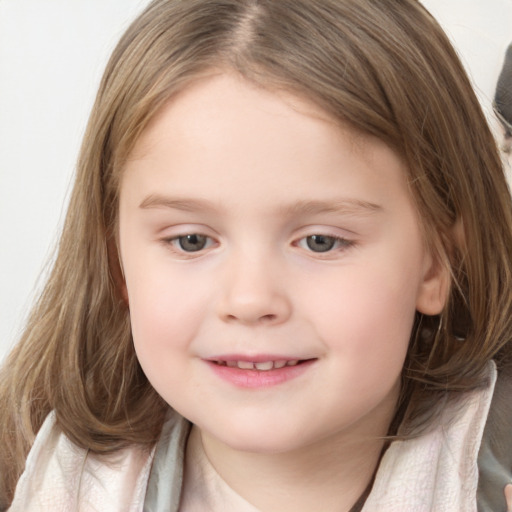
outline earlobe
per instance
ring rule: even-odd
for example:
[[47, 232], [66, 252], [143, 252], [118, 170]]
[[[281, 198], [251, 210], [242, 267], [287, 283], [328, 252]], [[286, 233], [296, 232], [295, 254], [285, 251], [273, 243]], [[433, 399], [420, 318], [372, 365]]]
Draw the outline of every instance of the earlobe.
[[129, 301], [126, 283], [123, 276], [120, 283], [116, 286], [119, 291], [119, 292], [124, 303], [128, 308], [129, 306]]
[[450, 232], [450, 237], [453, 241], [453, 245], [447, 249], [449, 254], [444, 253], [444, 256], [436, 256], [430, 252], [426, 259], [424, 279], [421, 286], [418, 294], [416, 308], [418, 312], [431, 316], [436, 315], [441, 313], [448, 299], [450, 293], [452, 282], [452, 271], [449, 260], [454, 257], [456, 252], [465, 252], [466, 244], [465, 232], [463, 219], [459, 217], [454, 223]]
[[417, 311], [423, 314], [431, 316], [440, 314], [442, 311], [447, 301], [450, 288], [451, 278], [450, 271], [446, 264], [436, 261], [432, 257], [428, 257], [429, 261], [427, 265], [423, 280], [420, 286], [417, 297], [416, 306]]
[[128, 307], [129, 305], [128, 293], [121, 262], [118, 247], [114, 237], [109, 237], [107, 244], [109, 267], [116, 291], [126, 306]]

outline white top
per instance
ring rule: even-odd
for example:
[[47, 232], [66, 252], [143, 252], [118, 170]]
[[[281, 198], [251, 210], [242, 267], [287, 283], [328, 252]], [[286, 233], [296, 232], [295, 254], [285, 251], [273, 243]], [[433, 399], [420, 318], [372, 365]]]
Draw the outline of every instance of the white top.
[[198, 429], [192, 429], [188, 441], [186, 453], [186, 462], [184, 476], [184, 483], [179, 512], [259, 512], [257, 508], [248, 502], [233, 490], [220, 476], [208, 459], [204, 450]]
[[50, 413], [43, 424], [27, 459], [25, 470], [18, 483], [14, 499], [8, 512], [141, 512], [144, 502], [146, 485], [151, 467], [152, 453], [137, 447], [130, 447], [101, 460], [75, 445], [56, 427], [54, 414]]

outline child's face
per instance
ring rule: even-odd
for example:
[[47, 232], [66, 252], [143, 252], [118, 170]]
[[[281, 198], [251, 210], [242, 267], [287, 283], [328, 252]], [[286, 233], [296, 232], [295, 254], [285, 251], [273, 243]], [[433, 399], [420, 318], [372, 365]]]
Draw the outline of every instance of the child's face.
[[[120, 195], [120, 245], [136, 351], [148, 379], [164, 400], [212, 437], [235, 448], [258, 451], [285, 451], [336, 438], [385, 434], [399, 393], [399, 382], [416, 309], [431, 315], [440, 312], [444, 302], [446, 275], [434, 266], [424, 244], [400, 159], [383, 143], [340, 129], [315, 107], [290, 95], [279, 95], [256, 88], [228, 73], [194, 84], [167, 106], [138, 142], [123, 176]], [[261, 369], [240, 369], [254, 364]]]

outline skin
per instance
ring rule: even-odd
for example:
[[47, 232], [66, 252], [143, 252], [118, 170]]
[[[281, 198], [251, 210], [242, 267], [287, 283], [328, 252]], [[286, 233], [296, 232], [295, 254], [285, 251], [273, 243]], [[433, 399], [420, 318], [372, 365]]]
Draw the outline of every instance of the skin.
[[[437, 315], [445, 304], [449, 278], [426, 251], [418, 219], [407, 187], [405, 170], [399, 157], [382, 142], [354, 133], [305, 100], [286, 93], [259, 89], [233, 74], [220, 72], [193, 84], [168, 103], [139, 140], [125, 169], [120, 192], [120, 250], [135, 346], [142, 367], [157, 392], [199, 430], [206, 454], [220, 475], [239, 494], [261, 510], [348, 510], [366, 487], [376, 467], [398, 397], [400, 376], [416, 311]], [[211, 360], [226, 356], [311, 361], [300, 375], [283, 383], [253, 388], [240, 387], [217, 376]], [[203, 234], [205, 247], [190, 252], [185, 235]]]
[[507, 505], [507, 512], [512, 512], [512, 484], [509, 484], [505, 487], [504, 492]]

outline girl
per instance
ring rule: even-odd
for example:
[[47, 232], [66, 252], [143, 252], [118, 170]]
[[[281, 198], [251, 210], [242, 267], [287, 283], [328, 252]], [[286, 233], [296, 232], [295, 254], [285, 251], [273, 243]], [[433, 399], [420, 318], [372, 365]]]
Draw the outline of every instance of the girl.
[[449, 511], [506, 510], [503, 489], [511, 477], [510, 344], [512, 333], [512, 216], [510, 198], [495, 144], [460, 63], [439, 26], [416, 0], [155, 0], [131, 26], [115, 50], [102, 81], [83, 144], [77, 178], [53, 273], [30, 319], [23, 338], [6, 362], [1, 374], [1, 510], [196, 511], [200, 510]]

